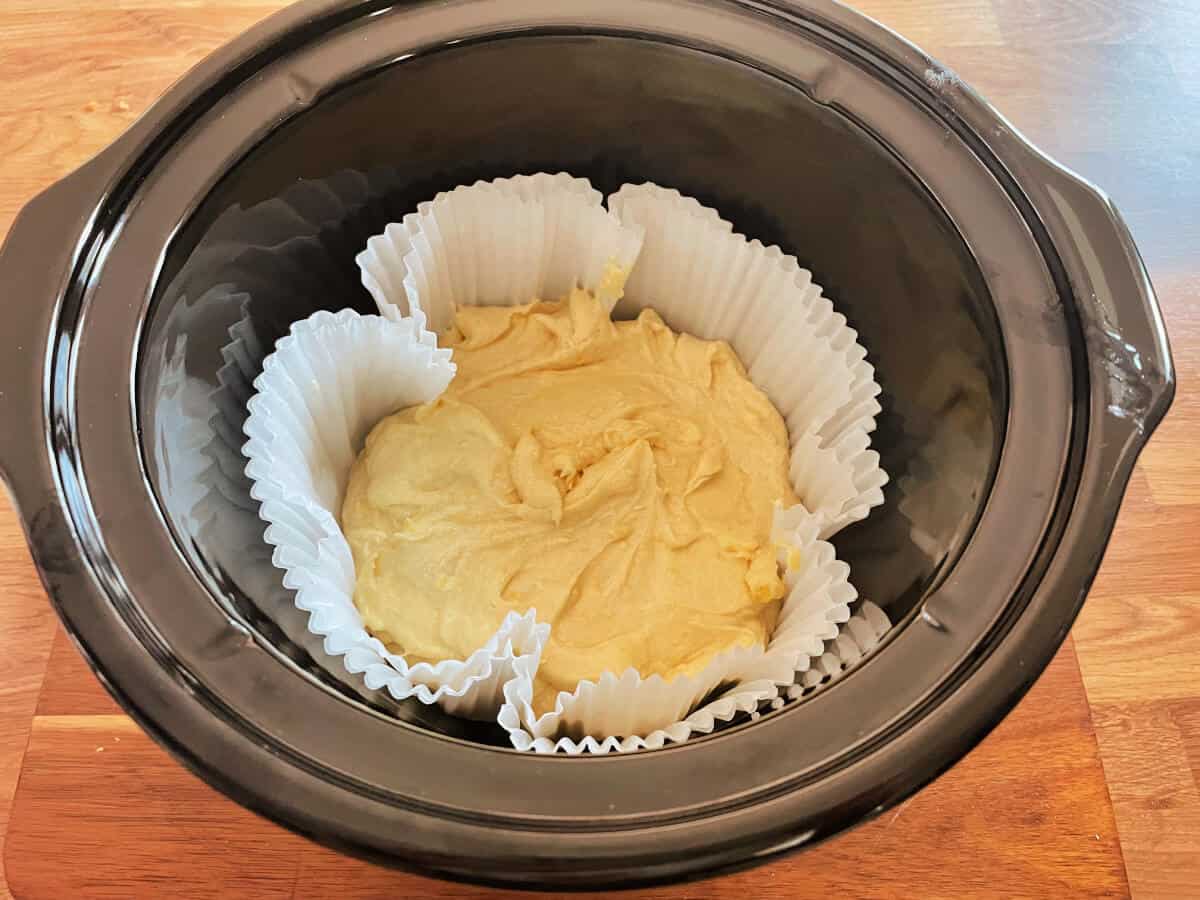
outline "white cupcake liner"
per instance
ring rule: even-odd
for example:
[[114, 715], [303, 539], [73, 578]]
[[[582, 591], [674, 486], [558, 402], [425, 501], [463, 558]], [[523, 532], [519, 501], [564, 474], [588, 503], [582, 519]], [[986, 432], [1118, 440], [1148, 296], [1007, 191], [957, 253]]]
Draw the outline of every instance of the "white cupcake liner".
[[456, 305], [520, 305], [539, 298], [560, 298], [578, 285], [593, 291], [612, 306], [619, 295], [619, 287], [608, 283], [610, 267], [627, 270], [637, 257], [642, 244], [641, 229], [626, 227], [602, 206], [603, 197], [586, 181], [561, 173], [520, 176], [475, 184], [443, 193], [368, 242], [367, 248], [358, 258], [364, 285], [375, 299], [382, 314], [393, 319], [423, 311], [430, 329], [439, 333], [452, 324]]
[[791, 477], [800, 500], [821, 522], [821, 535], [827, 538], [883, 502], [882, 486], [888, 482], [877, 453], [869, 450], [869, 434], [874, 430], [880, 389], [857, 336], [794, 257], [733, 232], [732, 225], [694, 199], [652, 184], [624, 186], [608, 200], [610, 208], [623, 222], [644, 228], [644, 245], [615, 315], [630, 315], [652, 306], [673, 329], [705, 338], [727, 340], [745, 365], [752, 381], [766, 392], [787, 423], [792, 443]]
[[[838, 632], [855, 594], [831, 546], [820, 540], [882, 500], [878, 457], [866, 449], [880, 392], [854, 334], [792, 259], [732, 234], [731, 226], [695, 201], [652, 186], [624, 189], [613, 198], [612, 211], [643, 243], [628, 282], [644, 291], [619, 307], [629, 311], [653, 305], [676, 329], [709, 338], [729, 337], [729, 329], [773, 346], [742, 357], [766, 384], [796, 439], [791, 470], [801, 497], [820, 501], [811, 515], [802, 506], [778, 515], [776, 536], [785, 562], [789, 546], [798, 549], [802, 567], [789, 575], [789, 594], [768, 647], [738, 648], [718, 654], [700, 674], [675, 679], [610, 672], [558, 696], [554, 710], [538, 718], [530, 705], [538, 660], [529, 656], [506, 688], [500, 720], [517, 748], [572, 753], [651, 748], [701, 732], [778, 696]], [[577, 282], [593, 288], [614, 259], [608, 248], [622, 243], [613, 233], [614, 217], [599, 209], [600, 198], [587, 182], [560, 175], [477, 184], [445, 194], [371, 242], [359, 259], [364, 283], [385, 315], [426, 314], [436, 330], [451, 324], [454, 305], [499, 305], [563, 295]], [[546, 272], [571, 271], [558, 257], [566, 245], [586, 277], [546, 278]], [[799, 351], [807, 365], [799, 374], [784, 362]], [[721, 697], [694, 710], [716, 687], [731, 684]], [[790, 382], [805, 377], [816, 390], [797, 390]], [[493, 235], [528, 232], [522, 241]], [[571, 228], [585, 233], [564, 241]], [[574, 214], [547, 215], [555, 207]]]
[[[566, 175], [538, 175], [477, 185], [444, 194], [371, 242], [359, 258], [364, 283], [389, 321], [352, 313], [320, 314], [295, 327], [264, 366], [246, 425], [248, 467], [276, 556], [314, 634], [371, 688], [442, 705], [452, 713], [486, 719], [504, 698], [498, 717], [518, 749], [577, 752], [643, 749], [682, 739], [773, 700], [818, 658], [849, 616], [854, 593], [847, 570], [821, 538], [877, 504], [882, 475], [865, 444], [878, 409], [878, 388], [852, 333], [792, 258], [739, 237], [711, 210], [655, 186], [624, 188], [612, 205], [632, 228], [604, 210], [590, 184]], [[700, 675], [675, 679], [609, 673], [559, 697], [553, 712], [535, 720], [529, 700], [549, 625], [536, 625], [534, 611], [508, 617], [488, 644], [466, 659], [411, 666], [366, 632], [353, 604], [354, 564], [336, 519], [349, 469], [369, 427], [396, 408], [430, 400], [446, 387], [453, 367], [424, 324], [445, 329], [457, 304], [510, 304], [564, 294], [577, 283], [618, 296], [611, 268], [629, 268], [641, 251], [644, 226], [648, 245], [630, 283], [632, 303], [655, 306], [674, 328], [704, 337], [729, 337], [756, 380], [781, 409], [793, 435], [793, 479], [809, 481], [813, 516], [796, 507], [775, 517], [781, 560], [799, 550], [800, 568], [787, 576], [790, 589], [768, 648], [738, 648], [717, 656]], [[715, 689], [732, 683], [718, 699], [691, 710]], [[680, 233], [691, 235], [690, 245], [671, 246]], [[792, 383], [806, 381], [812, 390], [798, 392]]]
[[878, 647], [893, 625], [886, 614], [878, 605], [864, 599], [857, 611], [839, 629], [835, 638], [829, 642], [824, 652], [812, 660], [810, 666], [797, 678], [797, 683], [787, 690], [787, 699], [793, 700], [809, 696], [835, 682], [860, 663]]
[[295, 591], [295, 605], [309, 614], [308, 631], [322, 637], [325, 653], [341, 657], [348, 672], [362, 675], [370, 690], [386, 689], [397, 701], [411, 696], [465, 718], [493, 719], [501, 700], [503, 684], [513, 677], [515, 662], [527, 653], [539, 654], [549, 628], [537, 625], [533, 613], [507, 616], [491, 639], [466, 659], [412, 665], [367, 633], [353, 601], [355, 575], [353, 558], [337, 520], [350, 470], [370, 428], [389, 412], [437, 398], [455, 374], [449, 351], [434, 348], [413, 319], [396, 322], [347, 310], [337, 314], [320, 312], [296, 324], [264, 363], [245, 425], [247, 474], [254, 482], [252, 496], [261, 503], [260, 515], [269, 523], [264, 538], [275, 548], [273, 562], [285, 571], [284, 585]]

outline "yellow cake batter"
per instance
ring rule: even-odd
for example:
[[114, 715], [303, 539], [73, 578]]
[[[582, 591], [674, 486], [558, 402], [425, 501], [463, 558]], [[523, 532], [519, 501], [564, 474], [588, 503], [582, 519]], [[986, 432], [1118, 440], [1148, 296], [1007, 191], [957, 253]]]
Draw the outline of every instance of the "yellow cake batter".
[[564, 301], [461, 309], [441, 345], [452, 347], [458, 373], [439, 401], [392, 414], [373, 429], [351, 476], [341, 516], [357, 569], [355, 601], [369, 630], [411, 660], [463, 659], [487, 641], [508, 612], [536, 608], [538, 620], [553, 625], [534, 691], [537, 710], [552, 709], [557, 690], [573, 691], [580, 680], [634, 667], [644, 676], [698, 672], [717, 653], [736, 645], [764, 644], [774, 625], [784, 588], [770, 536], [773, 504], [797, 502], [788, 480], [788, 437], [784, 421], [727, 344], [674, 334], [652, 310], [643, 311], [636, 321], [613, 323], [595, 297], [579, 289]]

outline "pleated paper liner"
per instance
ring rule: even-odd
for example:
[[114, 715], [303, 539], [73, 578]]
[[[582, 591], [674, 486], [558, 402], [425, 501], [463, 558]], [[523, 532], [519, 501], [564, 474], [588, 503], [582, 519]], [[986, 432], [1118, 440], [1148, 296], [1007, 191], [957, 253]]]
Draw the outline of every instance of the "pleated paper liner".
[[827, 642], [823, 653], [811, 660], [809, 667], [798, 678], [796, 684], [789, 688], [786, 695], [788, 700], [794, 700], [809, 696], [837, 681], [873, 653], [893, 626], [886, 613], [877, 605], [864, 599], [849, 620], [840, 627], [835, 638]]
[[[599, 194], [578, 178], [542, 175], [474, 185], [442, 195], [371, 241], [359, 259], [364, 283], [385, 315], [400, 320], [409, 314], [437, 329], [451, 323], [455, 305], [512, 304], [565, 293], [577, 282], [595, 289], [615, 262], [628, 265], [618, 254], [646, 234], [629, 279], [630, 298], [617, 307], [631, 312], [644, 305], [659, 309], [676, 329], [711, 338], [731, 337], [723, 330], [753, 319], [761, 325], [739, 336], [747, 356], [776, 390], [773, 398], [796, 436], [792, 470], [800, 494], [819, 501], [813, 515], [798, 507], [781, 517], [780, 542], [800, 549], [804, 561], [768, 648], [740, 648], [717, 656], [701, 674], [669, 681], [632, 672], [606, 674], [558, 698], [555, 710], [537, 720], [530, 705], [537, 660], [531, 655], [518, 668], [519, 678], [507, 686], [500, 720], [519, 749], [591, 753], [652, 747], [709, 729], [778, 695], [837, 632], [855, 595], [846, 578], [848, 570], [834, 559], [832, 547], [819, 540], [881, 501], [883, 476], [865, 438], [873, 426], [878, 388], [853, 335], [792, 259], [739, 237], [712, 211], [674, 193], [649, 186], [622, 191], [612, 208], [624, 225], [602, 210]], [[781, 360], [798, 345], [806, 354], [799, 377], [810, 377], [823, 400], [815, 403], [812, 391], [791, 390], [783, 383], [797, 374], [781, 370]], [[576, 279], [559, 282], [552, 273], [571, 270], [558, 259], [564, 248], [591, 248], [575, 263]], [[594, 228], [590, 238], [563, 240], [563, 228]], [[748, 342], [768, 341], [781, 332], [789, 339], [756, 353]], [[692, 709], [718, 686], [733, 686], [716, 700]], [[713, 283], [725, 286], [726, 292], [707, 289]]]
[[603, 197], [585, 180], [564, 175], [538, 174], [484, 182], [443, 193], [369, 241], [367, 248], [358, 258], [364, 285], [375, 299], [382, 314], [391, 318], [422, 313], [432, 331], [441, 332], [451, 325], [457, 305], [521, 305], [535, 298], [561, 298], [579, 284], [613, 305], [622, 286], [605, 280], [612, 270], [629, 270], [643, 245], [640, 228], [624, 226], [602, 206]]
[[368, 688], [387, 691], [397, 701], [411, 697], [465, 718], [494, 720], [504, 684], [514, 676], [513, 664], [525, 654], [538, 652], [549, 628], [537, 625], [532, 614], [508, 616], [488, 642], [465, 659], [411, 665], [368, 633], [353, 602], [355, 575], [353, 558], [337, 520], [350, 470], [370, 428], [391, 412], [437, 398], [455, 373], [449, 352], [432, 346], [411, 319], [396, 322], [347, 310], [337, 314], [320, 312], [295, 325], [264, 363], [245, 426], [247, 473], [254, 483], [252, 494], [261, 504], [260, 514], [268, 523], [265, 538], [274, 548], [274, 563], [285, 571], [284, 584], [295, 591], [295, 604], [308, 614], [308, 630], [322, 637], [325, 653], [341, 658], [348, 672], [362, 675]]

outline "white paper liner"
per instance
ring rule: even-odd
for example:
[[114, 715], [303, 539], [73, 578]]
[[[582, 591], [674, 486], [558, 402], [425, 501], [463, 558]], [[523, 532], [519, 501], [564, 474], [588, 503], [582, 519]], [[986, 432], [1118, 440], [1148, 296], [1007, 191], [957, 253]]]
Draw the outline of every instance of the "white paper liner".
[[643, 243], [640, 228], [624, 226], [602, 206], [603, 198], [585, 179], [543, 173], [478, 183], [440, 194], [370, 241], [358, 260], [366, 289], [373, 295], [382, 314], [392, 319], [422, 311], [432, 332], [441, 332], [452, 324], [456, 305], [520, 305], [538, 298], [561, 298], [577, 285], [594, 291], [611, 306], [619, 296], [608, 290], [605, 277], [611, 265], [624, 270], [632, 266]]
[[[548, 625], [535, 626], [532, 610], [519, 618], [524, 641], [513, 640], [504, 682], [499, 720], [517, 748], [572, 753], [651, 748], [711, 729], [739, 713], [752, 713], [795, 679], [837, 634], [855, 596], [846, 567], [822, 539], [880, 502], [885, 477], [867, 446], [880, 392], [855, 336], [792, 257], [732, 234], [731, 226], [693, 200], [652, 186], [626, 188], [613, 198], [611, 215], [585, 180], [540, 175], [478, 184], [443, 194], [373, 240], [358, 259], [364, 283], [388, 321], [407, 328], [408, 352], [439, 353], [425, 325], [440, 330], [451, 323], [455, 304], [512, 304], [565, 294], [574, 284], [599, 289], [611, 265], [634, 266], [628, 310], [652, 304], [676, 330], [731, 341], [757, 382], [776, 401], [794, 437], [792, 474], [800, 496], [815, 506], [811, 515], [802, 507], [779, 511], [775, 530], [784, 561], [789, 546], [799, 550], [800, 567], [788, 575], [789, 593], [768, 648], [741, 648], [719, 655], [697, 677], [674, 679], [610, 673], [558, 697], [555, 710], [537, 720], [528, 704]], [[353, 565], [333, 514], [361, 437], [337, 441], [337, 461], [299, 433], [319, 431], [340, 415], [337, 403], [310, 406], [289, 377], [273, 383], [264, 372], [259, 390], [279, 395], [281, 408], [305, 407], [308, 421], [286, 421], [264, 430], [280, 447], [247, 445], [254, 477], [268, 483], [280, 452], [318, 460], [316, 477], [293, 473], [296, 488], [318, 498], [317, 502], [263, 505], [277, 559], [300, 592], [296, 602], [327, 604], [313, 611], [311, 630], [329, 629], [326, 647], [381, 686], [394, 676], [383, 662], [407, 676], [401, 686], [425, 700], [407, 668], [364, 631], [352, 603]], [[324, 340], [290, 345], [304, 385], [328, 388], [303, 368], [310, 353], [328, 368], [342, 362]], [[385, 413], [413, 402], [393, 394], [392, 403], [364, 424], [361, 435]], [[731, 680], [735, 685], [696, 711], [694, 705]], [[479, 652], [505, 650], [507, 619], [497, 640]], [[353, 391], [352, 377], [338, 386], [344, 398]], [[268, 406], [255, 403], [251, 419]]]
[[[821, 500], [812, 516], [802, 506], [780, 513], [777, 533], [783, 561], [788, 544], [800, 550], [801, 568], [789, 577], [791, 590], [768, 648], [740, 648], [717, 655], [700, 674], [668, 682], [657, 675], [642, 680], [637, 672], [608, 673], [558, 697], [555, 710], [537, 719], [530, 704], [537, 660], [528, 658], [506, 690], [500, 721], [518, 748], [572, 753], [639, 749], [681, 739], [773, 698], [835, 637], [855, 595], [847, 580], [848, 568], [835, 560], [832, 547], [819, 540], [882, 500], [878, 460], [865, 446], [878, 408], [873, 373], [849, 328], [792, 259], [739, 237], [716, 213], [675, 192], [646, 186], [625, 189], [613, 198], [612, 211], [645, 241], [629, 281], [646, 286], [641, 305], [653, 305], [675, 328], [711, 338], [728, 337], [728, 328], [753, 320], [760, 324], [746, 333], [775, 347], [743, 356], [790, 406], [780, 409], [797, 435], [792, 474], [812, 480], [811, 499]], [[457, 189], [437, 199], [372, 241], [359, 259], [365, 284], [386, 316], [426, 313], [438, 329], [450, 324], [455, 304], [509, 304], [564, 293], [577, 282], [594, 287], [613, 258], [611, 251], [580, 254], [579, 248], [614, 247], [613, 217], [599, 210], [599, 195], [584, 181], [561, 175], [511, 179]], [[548, 272], [571, 270], [557, 259], [564, 246], [573, 248], [576, 272], [584, 259], [585, 278], [546, 278]], [[808, 365], [798, 377], [809, 379], [815, 391], [798, 391], [786, 382], [796, 377], [795, 366], [781, 365], [798, 349]], [[718, 699], [693, 712], [693, 707], [721, 684], [735, 685]], [[494, 235], [529, 232], [524, 241]], [[585, 235], [563, 240], [568, 229], [581, 229]], [[547, 210], [591, 210], [555, 216]], [[779, 333], [793, 337], [791, 346], [778, 339]]]
[[836, 636], [821, 655], [813, 659], [808, 669], [801, 673], [796, 683], [787, 691], [787, 697], [792, 700], [809, 696], [838, 680], [860, 663], [878, 647], [892, 625], [887, 615], [880, 607], [865, 599], [851, 618], [840, 627]]
[[733, 232], [731, 224], [693, 199], [652, 184], [625, 186], [609, 199], [609, 207], [623, 222], [644, 228], [644, 246], [614, 315], [632, 315], [646, 306], [654, 308], [673, 329], [708, 339], [728, 341], [744, 364], [752, 381], [766, 392], [787, 423], [792, 443], [791, 479], [802, 502], [821, 522], [821, 535], [827, 538], [883, 502], [882, 486], [888, 482], [876, 452], [869, 450], [869, 434], [874, 430], [880, 389], [857, 336], [794, 257]]
[[396, 322], [347, 310], [337, 314], [320, 312], [296, 324], [266, 360], [249, 405], [244, 453], [250, 460], [245, 470], [255, 483], [251, 495], [261, 503], [261, 515], [269, 524], [264, 538], [275, 548], [273, 563], [285, 570], [284, 585], [296, 591], [295, 604], [309, 614], [308, 629], [323, 638], [325, 652], [342, 658], [348, 672], [362, 674], [369, 689], [386, 689], [397, 701], [411, 696], [465, 718], [494, 719], [505, 682], [513, 678], [513, 664], [525, 654], [537, 654], [550, 629], [536, 624], [534, 613], [508, 615], [489, 642], [465, 659], [410, 665], [367, 632], [353, 601], [355, 575], [353, 558], [337, 520], [350, 470], [370, 428], [390, 412], [437, 398], [455, 374], [449, 351], [433, 348], [414, 318]]

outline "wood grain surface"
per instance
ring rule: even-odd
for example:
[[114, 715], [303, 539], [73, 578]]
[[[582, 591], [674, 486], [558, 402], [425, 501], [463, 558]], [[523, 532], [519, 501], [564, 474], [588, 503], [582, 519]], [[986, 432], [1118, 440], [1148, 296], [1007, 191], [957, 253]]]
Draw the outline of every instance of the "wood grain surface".
[[[503, 894], [396, 873], [341, 857], [285, 832], [219, 796], [184, 771], [127, 718], [100, 687], [61, 631], [52, 649], [7, 837], [6, 855], [11, 889], [18, 897], [130, 897], [158, 891], [175, 896], [206, 896], [221, 891], [238, 896], [289, 897], [297, 885], [310, 896], [491, 897]], [[975, 896], [1123, 896], [1126, 890], [1124, 870], [1089, 713], [1074, 656], [1068, 646], [1021, 705], [968, 759], [907, 803], [871, 823], [821, 847], [759, 869], [695, 885], [630, 893], [630, 897], [778, 898], [845, 894], [856, 897], [894, 897], [915, 889], [924, 899]]]
[[[1151, 270], [1170, 329], [1179, 377], [1179, 399], [1138, 468], [1101, 574], [1068, 645], [1019, 709], [965, 761], [903, 808], [816, 851], [748, 873], [655, 896], [802, 896], [836, 892], [847, 896], [1073, 896], [1200, 897], [1200, 559], [1200, 459], [1189, 436], [1200, 423], [1200, 396], [1192, 391], [1200, 360], [1200, 4], [1192, 0], [862, 0], [856, 5], [943, 59], [1045, 150], [1109, 190], [1127, 218]], [[472, 896], [475, 891], [396, 875], [320, 851], [225, 801], [175, 765], [117, 712], [58, 632], [11, 510], [0, 500], [0, 831], [5, 843], [0, 889], [23, 897], [213, 895]], [[191, 64], [282, 4], [271, 0], [4, 0], [0, 12], [0, 235], [26, 200], [103, 148]]]

